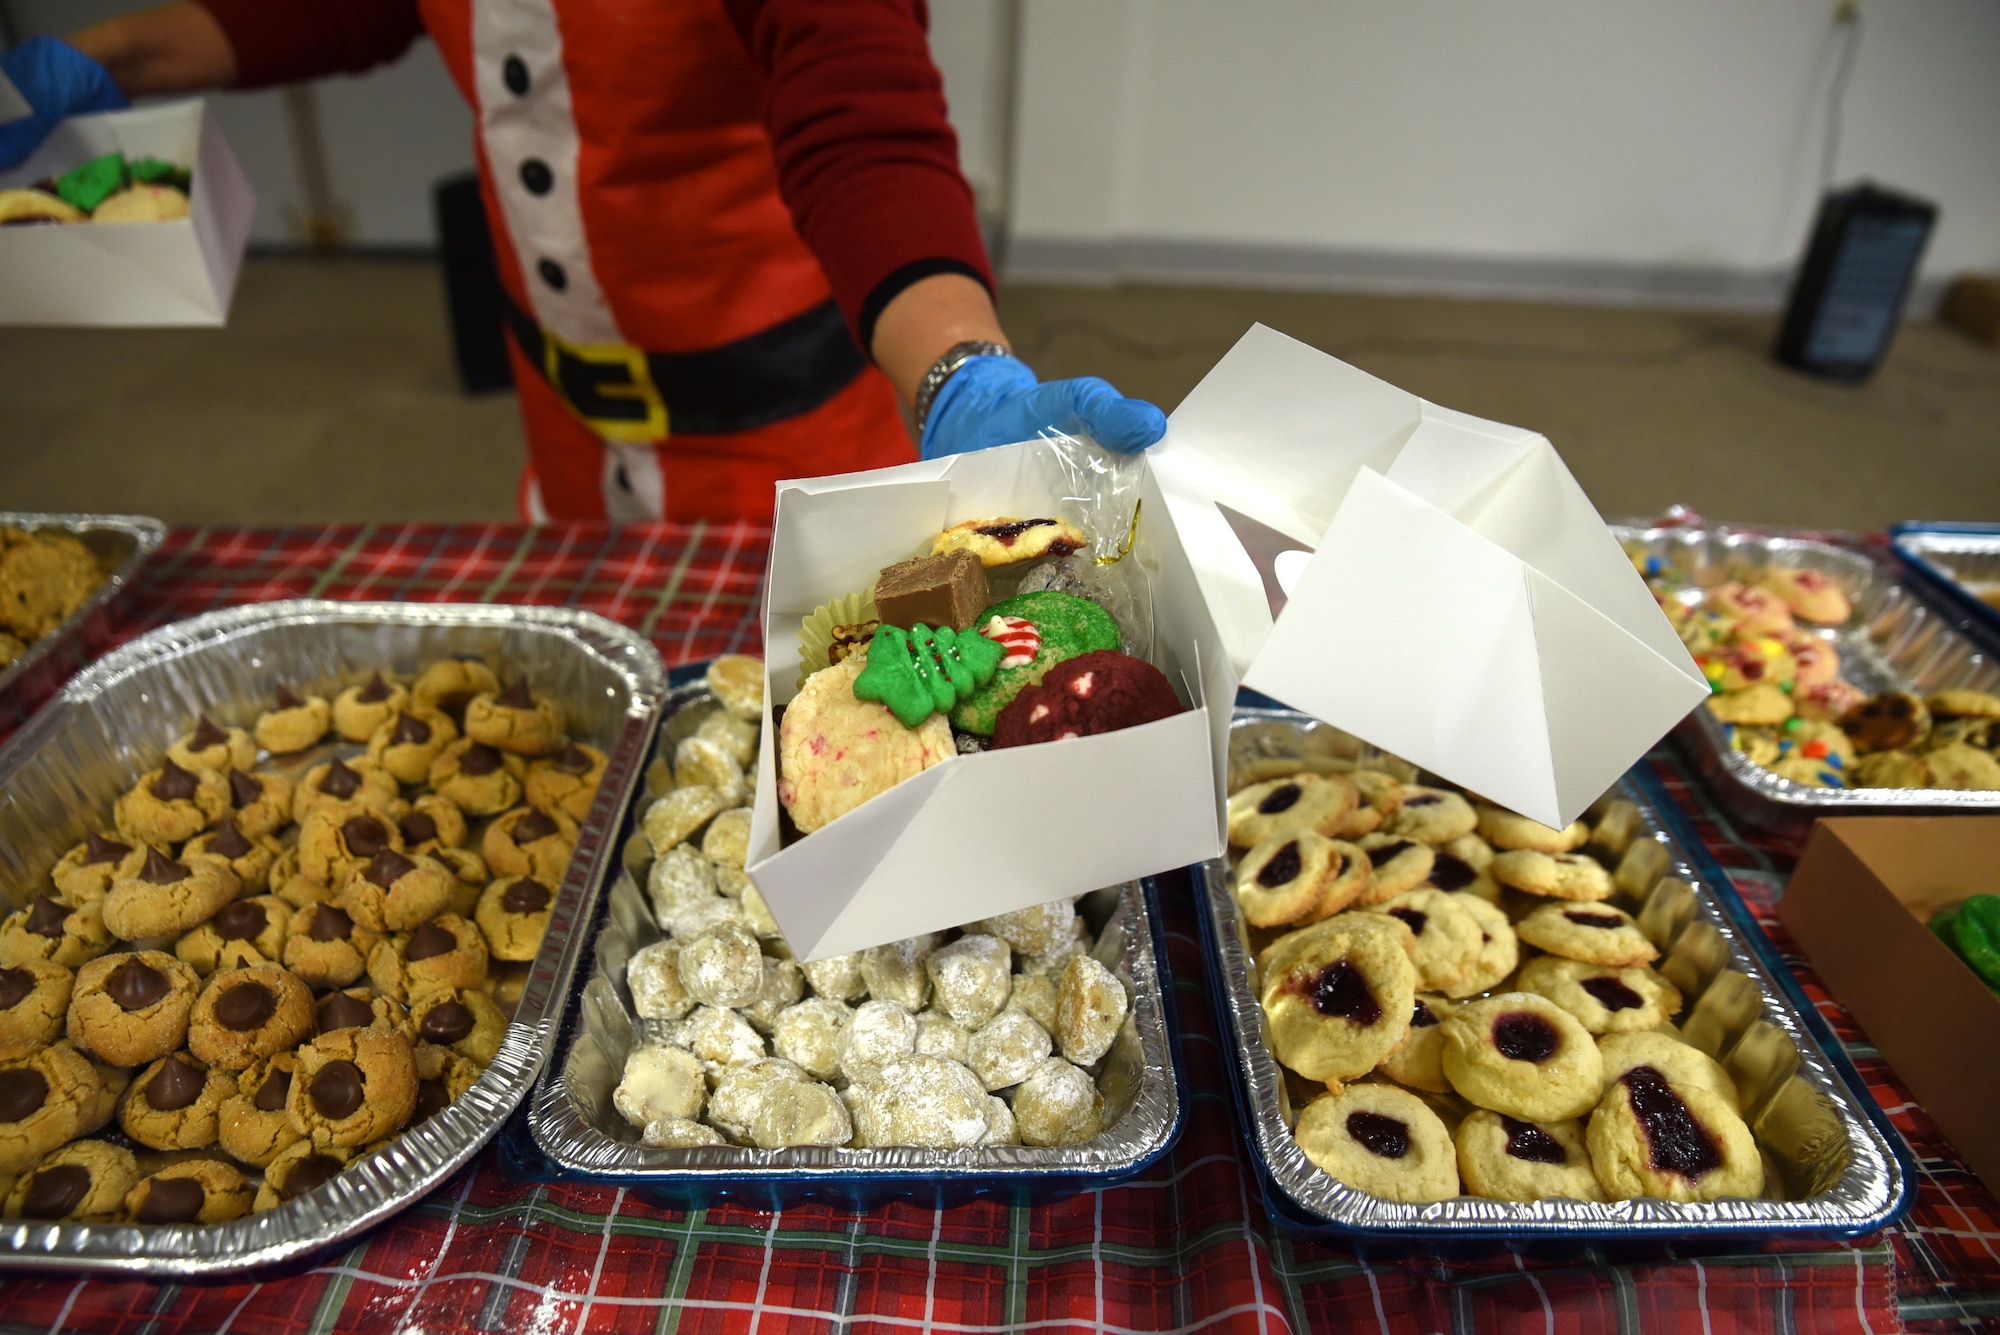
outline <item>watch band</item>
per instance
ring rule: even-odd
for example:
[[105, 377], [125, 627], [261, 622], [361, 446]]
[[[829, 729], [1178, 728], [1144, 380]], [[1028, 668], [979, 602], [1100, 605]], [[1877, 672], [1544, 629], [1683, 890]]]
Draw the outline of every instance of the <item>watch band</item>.
[[930, 367], [920, 383], [914, 397], [912, 408], [914, 425], [921, 436], [936, 396], [946, 381], [968, 361], [977, 356], [1011, 356], [1009, 349], [999, 343], [985, 340], [967, 340], [953, 345]]

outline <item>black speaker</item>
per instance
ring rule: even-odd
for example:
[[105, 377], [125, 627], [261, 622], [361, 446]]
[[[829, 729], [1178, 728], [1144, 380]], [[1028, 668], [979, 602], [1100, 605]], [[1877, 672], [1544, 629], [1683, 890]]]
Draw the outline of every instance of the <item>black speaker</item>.
[[1865, 380], [1878, 366], [1893, 336], [1938, 212], [1934, 204], [1864, 184], [1824, 197], [1803, 266], [1790, 295], [1774, 355], [1781, 363], [1820, 377], [1851, 381]]
[[495, 253], [476, 174], [470, 173], [441, 180], [434, 188], [434, 212], [441, 253], [454, 355], [464, 391], [470, 395], [511, 389], [513, 385], [504, 332], [504, 294], [498, 280]]

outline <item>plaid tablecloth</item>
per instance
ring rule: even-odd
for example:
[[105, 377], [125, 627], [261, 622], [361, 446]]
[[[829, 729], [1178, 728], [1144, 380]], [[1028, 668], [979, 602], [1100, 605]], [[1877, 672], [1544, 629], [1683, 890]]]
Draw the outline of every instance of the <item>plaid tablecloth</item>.
[[[451, 1332], [944, 1330], [1141, 1331], [1390, 1329], [1508, 1331], [1948, 1328], [2000, 1322], [2000, 1209], [1793, 950], [1769, 912], [1796, 851], [1734, 830], [1669, 752], [1651, 762], [1745, 893], [1913, 1152], [1921, 1172], [1909, 1220], [1876, 1240], [1685, 1260], [1361, 1260], [1341, 1248], [1289, 1239], [1264, 1217], [1225, 1094], [1230, 1065], [1212, 1020], [1187, 884], [1168, 879], [1165, 912], [1189, 1100], [1186, 1131], [1168, 1159], [1135, 1183], [1033, 1208], [977, 1203], [945, 1211], [902, 1206], [856, 1215], [821, 1206], [766, 1215], [737, 1207], [677, 1212], [621, 1190], [510, 1183], [489, 1151], [423, 1202], [313, 1270], [195, 1286], [26, 1278], [0, 1284], [0, 1331]], [[757, 648], [756, 603], [768, 535], [760, 526], [416, 527], [175, 531], [129, 606], [119, 637], [219, 606], [291, 597], [529, 602], [583, 606], [644, 630], [671, 663]], [[0, 732], [19, 724], [0, 704]]]

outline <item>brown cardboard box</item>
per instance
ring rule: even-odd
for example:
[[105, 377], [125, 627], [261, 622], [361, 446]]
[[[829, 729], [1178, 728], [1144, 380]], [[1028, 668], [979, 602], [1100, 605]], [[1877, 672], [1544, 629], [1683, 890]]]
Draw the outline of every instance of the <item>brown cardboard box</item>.
[[1948, 291], [1941, 310], [1943, 320], [1982, 342], [2000, 349], [2000, 275], [1967, 275], [1956, 280]]
[[1845, 1005], [1971, 1167], [1989, 1186], [2000, 1186], [2000, 1000], [1926, 925], [1933, 914], [1974, 894], [2000, 892], [2000, 817], [1879, 817], [1823, 820], [1817, 825], [1777, 911], [1833, 995]]

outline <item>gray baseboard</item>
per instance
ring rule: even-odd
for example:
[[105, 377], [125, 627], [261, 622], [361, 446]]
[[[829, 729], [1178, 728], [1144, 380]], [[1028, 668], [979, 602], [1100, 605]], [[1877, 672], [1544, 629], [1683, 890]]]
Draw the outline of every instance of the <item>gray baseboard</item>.
[[[1358, 292], [1607, 305], [1775, 312], [1783, 307], [1791, 275], [1790, 268], [1759, 270], [1690, 265], [1651, 265], [1585, 260], [1456, 255], [1148, 239], [1081, 241], [1013, 236], [1004, 245], [1003, 276], [1012, 282], [1091, 286], [1138, 282], [1225, 287]], [[1935, 309], [1945, 283], [1935, 279], [1919, 281], [1908, 310], [1926, 315]]]

